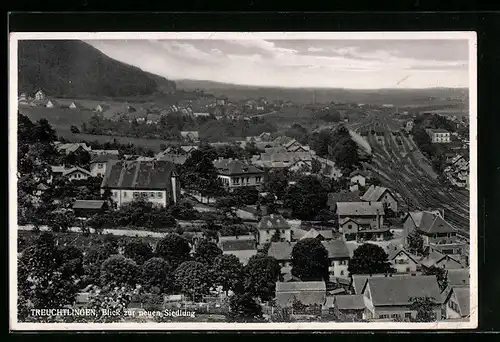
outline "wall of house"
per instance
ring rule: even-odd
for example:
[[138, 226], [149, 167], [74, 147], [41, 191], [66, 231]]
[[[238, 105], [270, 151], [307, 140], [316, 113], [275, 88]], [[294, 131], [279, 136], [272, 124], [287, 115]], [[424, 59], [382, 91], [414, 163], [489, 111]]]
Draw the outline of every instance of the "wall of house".
[[166, 207], [169, 196], [166, 190], [130, 190], [116, 189], [112, 189], [112, 198], [115, 203], [119, 207], [124, 204], [132, 202], [135, 198], [141, 194], [145, 195], [148, 201], [161, 206]]
[[257, 254], [257, 250], [256, 249], [254, 250], [248, 250], [228, 251], [223, 251], [223, 254], [226, 255], [233, 255], [237, 257], [243, 265], [246, 265], [251, 257]]
[[106, 163], [92, 163], [91, 166], [90, 171], [93, 177], [102, 176], [104, 176], [106, 171]]
[[408, 215], [404, 222], [403, 223], [403, 240], [406, 245], [408, 243], [407, 239], [408, 237], [416, 228], [415, 224], [412, 218]]
[[235, 188], [249, 186], [259, 186], [263, 184], [263, 180], [264, 176], [262, 175], [241, 175], [233, 176], [221, 175], [217, 175], [222, 181], [225, 187], [230, 188], [230, 189]]
[[88, 179], [89, 176], [82, 172], [76, 171], [72, 173], [71, 174], [66, 176], [69, 180], [84, 180]]
[[417, 269], [417, 264], [405, 254], [404, 253], [399, 255], [391, 261], [393, 268], [395, 268], [397, 273], [402, 273], [415, 272]]
[[389, 208], [395, 212], [397, 212], [398, 207], [398, 203], [394, 197], [388, 192], [386, 192], [382, 197], [380, 200], [381, 202], [386, 204], [388, 207]]
[[362, 186], [365, 186], [366, 184], [366, 178], [364, 176], [360, 175], [357, 175], [351, 178], [351, 183], [356, 183]]
[[334, 276], [337, 277], [342, 277], [346, 278], [349, 276], [348, 267], [349, 263], [349, 259], [341, 260], [337, 260], [333, 259], [335, 260], [329, 260], [330, 263], [329, 268], [329, 273]]
[[[417, 312], [410, 310], [408, 306], [375, 306], [374, 314], [373, 318], [376, 319], [388, 319], [386, 318], [392, 319], [396, 318], [395, 315], [398, 315], [402, 320], [409, 317], [406, 315], [411, 315], [412, 319], [416, 317]], [[436, 320], [441, 320], [445, 317], [442, 317], [441, 305], [437, 305], [434, 310], [433, 310], [435, 314]]]
[[446, 318], [449, 319], [461, 318], [461, 315], [459, 309], [458, 302], [457, 302], [454, 294], [452, 294], [448, 301], [446, 305]]
[[[383, 224], [383, 215], [379, 215], [379, 225], [377, 223], [377, 215], [365, 215], [361, 216], [349, 215], [338, 215], [338, 217], [339, 221], [343, 220], [347, 218], [350, 218], [358, 223], [359, 226], [368, 225], [370, 225], [371, 229], [375, 229], [379, 226], [381, 227]], [[361, 231], [360, 227], [358, 227], [358, 230]]]
[[[271, 242], [271, 238], [274, 236], [276, 229], [259, 229], [259, 244], [264, 244], [270, 242]], [[292, 229], [289, 228], [285, 229], [280, 229], [280, 241], [285, 242], [291, 242], [291, 230]]]

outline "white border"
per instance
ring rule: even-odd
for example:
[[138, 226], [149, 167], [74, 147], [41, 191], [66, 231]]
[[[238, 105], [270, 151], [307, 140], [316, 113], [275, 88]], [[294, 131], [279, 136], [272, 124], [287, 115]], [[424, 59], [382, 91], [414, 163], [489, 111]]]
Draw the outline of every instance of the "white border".
[[[91, 330], [168, 330], [177, 331], [181, 330], [194, 331], [229, 330], [235, 331], [282, 330], [296, 331], [301, 330], [324, 330], [328, 331], [345, 330], [406, 330], [435, 329], [470, 329], [477, 328], [478, 317], [477, 230], [477, 96], [477, 41], [475, 32], [434, 32], [288, 32], [284, 33], [274, 32], [236, 33], [232, 32], [172, 32], [168, 33], [106, 32], [93, 33], [89, 32], [11, 33], [9, 48], [9, 130], [9, 210], [10, 302], [9, 321], [11, 330]], [[419, 39], [432, 40], [469, 40], [469, 86], [470, 140], [470, 262], [471, 315], [469, 322], [398, 323], [394, 322], [348, 323], [204, 323], [77, 323], [70, 324], [46, 323], [27, 323], [17, 322], [17, 179], [17, 97], [18, 93], [17, 56], [18, 40], [95, 40], [98, 39], [154, 40], [159, 39], [225, 39], [229, 40], [256, 39], [285, 40], [297, 39], [320, 40], [365, 40], [369, 39], [384, 40], [415, 40]]]

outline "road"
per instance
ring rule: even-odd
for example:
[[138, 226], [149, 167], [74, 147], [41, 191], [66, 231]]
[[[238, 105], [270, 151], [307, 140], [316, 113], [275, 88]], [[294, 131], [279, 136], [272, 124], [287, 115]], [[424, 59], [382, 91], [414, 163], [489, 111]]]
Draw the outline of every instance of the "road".
[[[419, 210], [444, 209], [445, 219], [455, 227], [463, 237], [468, 238], [470, 229], [469, 198], [468, 191], [451, 188], [439, 182], [437, 175], [433, 170], [430, 163], [418, 149], [411, 137], [407, 137], [397, 132], [401, 126], [387, 112], [373, 111], [367, 115], [364, 119], [349, 126], [354, 131], [368, 130], [367, 140], [372, 148], [372, 162], [363, 164], [367, 168], [380, 175], [381, 182], [384, 186], [395, 189], [405, 200], [409, 210]], [[371, 133], [376, 128], [380, 129], [383, 133], [378, 137]], [[400, 139], [400, 144], [396, 143]]]

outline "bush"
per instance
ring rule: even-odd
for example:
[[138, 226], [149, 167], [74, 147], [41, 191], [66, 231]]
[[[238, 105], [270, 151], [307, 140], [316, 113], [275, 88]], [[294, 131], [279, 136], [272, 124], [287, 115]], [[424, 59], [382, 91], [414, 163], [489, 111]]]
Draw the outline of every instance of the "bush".
[[139, 269], [136, 263], [131, 259], [126, 258], [121, 255], [113, 255], [106, 259], [103, 263], [101, 267], [100, 281], [102, 286], [106, 286], [110, 288], [116, 286], [120, 287], [126, 285], [135, 286], [138, 278], [139, 273]]

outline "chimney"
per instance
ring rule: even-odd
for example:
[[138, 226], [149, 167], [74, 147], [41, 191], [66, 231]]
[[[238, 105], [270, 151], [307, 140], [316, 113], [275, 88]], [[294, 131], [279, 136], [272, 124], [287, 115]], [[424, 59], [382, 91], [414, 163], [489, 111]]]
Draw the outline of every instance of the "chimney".
[[371, 201], [368, 202], [371, 207]]
[[376, 221], [377, 225], [377, 229], [380, 229], [380, 223], [379, 212], [377, 209], [377, 214], [376, 218], [377, 222]]

